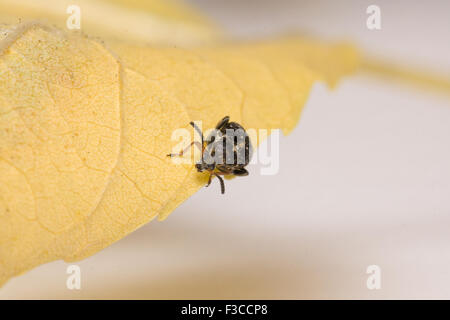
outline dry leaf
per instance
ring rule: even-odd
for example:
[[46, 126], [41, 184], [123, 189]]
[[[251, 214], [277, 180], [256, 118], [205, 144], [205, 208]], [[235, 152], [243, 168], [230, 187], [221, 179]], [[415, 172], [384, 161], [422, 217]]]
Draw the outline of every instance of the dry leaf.
[[248, 128], [282, 128], [286, 134], [294, 128], [313, 82], [317, 80], [325, 80], [332, 84], [342, 75], [353, 71], [358, 63], [357, 54], [352, 47], [327, 45], [312, 41], [302, 41], [292, 38], [258, 43], [191, 49], [134, 46], [116, 42], [108, 49], [99, 43], [78, 34], [70, 34], [39, 24], [27, 24], [2, 29], [0, 35], [0, 283], [37, 265], [59, 259], [69, 261], [82, 259], [113, 243], [157, 216], [162, 219], [203, 185], [207, 177], [195, 171], [192, 165], [176, 165], [165, 156], [172, 149], [171, 133], [178, 128], [187, 127], [190, 120], [202, 120], [204, 128], [212, 127], [222, 116], [228, 115]]

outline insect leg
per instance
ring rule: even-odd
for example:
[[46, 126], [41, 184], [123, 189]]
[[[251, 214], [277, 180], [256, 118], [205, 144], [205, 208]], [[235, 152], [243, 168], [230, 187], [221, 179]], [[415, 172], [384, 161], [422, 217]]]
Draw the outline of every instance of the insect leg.
[[206, 186], [207, 188], [211, 183], [211, 182], [213, 174], [211, 173], [209, 176], [208, 182]]
[[202, 147], [204, 143], [204, 139], [202, 131], [201, 131], [195, 123], [191, 121], [190, 124], [197, 132], [200, 136], [201, 137], [201, 141]]
[[244, 168], [239, 168], [234, 170], [233, 170], [232, 174], [236, 175], [237, 176], [245, 176], [249, 175], [249, 172]]
[[223, 180], [222, 177], [219, 177], [221, 176], [215, 173], [214, 175], [219, 179], [221, 187], [221, 193], [224, 194], [225, 192], [225, 185]]
[[195, 144], [202, 152], [202, 144], [199, 143], [201, 142], [195, 141], [192, 142], [188, 145], [190, 146], [188, 146], [183, 150], [179, 153], [177, 154], [167, 154], [168, 157], [182, 156], [187, 150], [189, 150], [190, 147]]
[[219, 180], [221, 187], [221, 193], [224, 194], [225, 192], [225, 187], [224, 182], [222, 178], [218, 173], [211, 173], [209, 177], [207, 185], [204, 187], [208, 187], [211, 184], [212, 178], [213, 175], [217, 177]]

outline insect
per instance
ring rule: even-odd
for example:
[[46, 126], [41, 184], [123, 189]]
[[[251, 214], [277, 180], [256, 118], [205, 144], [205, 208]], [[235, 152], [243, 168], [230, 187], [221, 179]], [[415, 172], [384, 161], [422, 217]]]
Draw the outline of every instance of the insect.
[[219, 179], [221, 187], [221, 193], [225, 194], [225, 186], [222, 175], [241, 176], [246, 176], [250, 173], [244, 168], [248, 165], [252, 155], [252, 147], [249, 136], [243, 127], [238, 122], [230, 122], [230, 117], [226, 116], [220, 120], [213, 131], [205, 139], [202, 132], [194, 122], [189, 123], [197, 132], [201, 138], [201, 143], [197, 141], [193, 141], [188, 147], [177, 154], [168, 154], [168, 157], [181, 156], [194, 144], [201, 150], [202, 154], [201, 160], [195, 166], [198, 172], [209, 172], [209, 179], [206, 187], [210, 186], [213, 175]]

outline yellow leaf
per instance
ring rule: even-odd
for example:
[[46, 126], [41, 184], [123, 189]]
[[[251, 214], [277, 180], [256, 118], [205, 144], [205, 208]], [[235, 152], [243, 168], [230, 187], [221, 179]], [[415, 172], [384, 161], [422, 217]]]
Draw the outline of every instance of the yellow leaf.
[[[245, 45], [198, 49], [194, 52], [173, 48], [157, 49], [117, 45], [112, 48], [119, 54], [126, 65], [135, 70], [140, 70], [147, 77], [160, 80], [160, 83], [184, 103], [191, 119], [200, 120], [204, 123], [206, 128], [210, 128], [225, 115], [230, 115], [232, 119], [242, 123], [247, 128], [282, 129], [286, 135], [295, 127], [313, 82], [317, 80], [326, 80], [334, 86], [339, 76], [354, 71], [358, 64], [358, 55], [353, 47], [346, 45], [327, 45], [311, 41], [307, 43], [292, 38], [278, 41]], [[206, 176], [200, 177], [193, 167], [191, 173], [170, 202], [160, 212], [159, 219], [163, 220], [180, 204], [205, 184]]]
[[361, 71], [366, 72], [372, 76], [376, 76], [383, 79], [392, 80], [398, 83], [415, 86], [418, 88], [444, 94], [449, 97], [450, 93], [450, 77], [447, 75], [439, 74], [418, 68], [417, 67], [413, 68], [409, 66], [403, 66], [371, 57], [365, 57], [361, 63]]
[[191, 164], [177, 165], [164, 155], [172, 151], [171, 134], [177, 128], [189, 128], [190, 120], [202, 120], [204, 129], [213, 127], [225, 114], [248, 128], [260, 129], [281, 128], [287, 133], [294, 128], [313, 82], [322, 79], [334, 84], [339, 77], [355, 68], [358, 61], [354, 48], [289, 39], [242, 45], [188, 49], [138, 46], [114, 42], [108, 50], [99, 43], [78, 34], [68, 34], [36, 23], [5, 28], [0, 33], [0, 283], [37, 265], [57, 259], [78, 260], [93, 254], [158, 216], [162, 220], [181, 203], [205, 184], [207, 176], [196, 172]]

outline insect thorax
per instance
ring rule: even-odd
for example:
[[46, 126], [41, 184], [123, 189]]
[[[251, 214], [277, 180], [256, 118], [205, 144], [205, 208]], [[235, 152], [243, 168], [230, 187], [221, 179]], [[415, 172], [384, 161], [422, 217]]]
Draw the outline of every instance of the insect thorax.
[[242, 168], [249, 164], [252, 154], [252, 147], [249, 136], [243, 127], [239, 124], [235, 122], [229, 122], [228, 124], [219, 130], [213, 130], [208, 136], [206, 140], [206, 146], [203, 155], [203, 161], [205, 164], [214, 165], [223, 170], [231, 171], [235, 168]]

